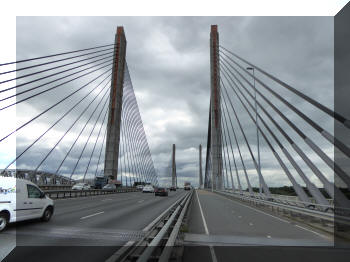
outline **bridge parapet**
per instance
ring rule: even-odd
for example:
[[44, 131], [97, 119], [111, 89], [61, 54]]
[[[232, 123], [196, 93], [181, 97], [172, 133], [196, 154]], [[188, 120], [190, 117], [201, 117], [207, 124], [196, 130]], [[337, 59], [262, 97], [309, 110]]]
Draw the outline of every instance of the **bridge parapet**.
[[76, 182], [72, 179], [68, 179], [70, 178], [60, 175], [57, 175], [49, 172], [41, 171], [36, 171], [25, 169], [8, 169], [0, 171], [0, 176], [14, 177], [28, 180], [38, 185], [39, 186], [43, 186], [50, 187], [50, 186], [64, 188], [70, 187]]

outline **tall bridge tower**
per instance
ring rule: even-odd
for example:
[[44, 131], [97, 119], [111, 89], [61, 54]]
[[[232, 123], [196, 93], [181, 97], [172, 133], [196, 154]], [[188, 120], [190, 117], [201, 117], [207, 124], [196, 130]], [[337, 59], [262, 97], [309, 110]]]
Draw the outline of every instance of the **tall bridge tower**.
[[222, 152], [221, 129], [221, 110], [220, 87], [220, 79], [219, 56], [219, 36], [216, 24], [211, 26], [210, 41], [210, 55], [211, 77], [211, 94], [210, 98], [211, 102], [210, 105], [211, 127], [210, 125], [211, 133], [211, 152], [212, 174], [212, 185], [213, 189], [219, 189], [219, 190], [223, 188], [222, 173]]
[[177, 186], [176, 169], [175, 155], [175, 151], [176, 149], [175, 144], [173, 144], [172, 151], [172, 186], [175, 187]]
[[118, 161], [119, 151], [121, 123], [122, 102], [123, 94], [124, 72], [125, 70], [126, 40], [123, 27], [117, 27], [117, 32], [115, 36], [114, 56], [112, 74], [112, 82], [110, 92], [109, 110], [108, 117], [107, 130], [106, 149], [105, 154], [104, 177], [113, 177], [113, 179], [117, 179]]
[[202, 188], [203, 186], [202, 168], [202, 146], [200, 143], [199, 148], [199, 188]]

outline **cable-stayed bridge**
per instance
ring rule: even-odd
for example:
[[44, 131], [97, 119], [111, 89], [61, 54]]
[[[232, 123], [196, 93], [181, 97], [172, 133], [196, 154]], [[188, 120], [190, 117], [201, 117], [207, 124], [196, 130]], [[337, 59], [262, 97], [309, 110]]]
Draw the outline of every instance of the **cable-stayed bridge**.
[[[157, 198], [152, 194], [138, 192], [136, 184], [151, 184], [155, 187], [161, 186], [154, 165], [126, 60], [127, 43], [123, 27], [118, 27], [114, 44], [103, 45], [0, 64], [0, 113], [5, 114], [16, 107], [18, 119], [17, 127], [1, 135], [0, 145], [17, 136], [16, 156], [0, 171], [2, 175], [28, 179], [45, 189], [46, 195], [55, 198], [55, 214], [49, 223], [28, 222], [9, 227], [0, 237], [9, 243], [12, 235], [17, 237], [17, 246], [30, 247], [13, 252], [12, 259], [20, 259], [29, 254], [33, 261], [43, 256], [52, 259], [52, 253], [48, 247], [95, 246], [84, 253], [73, 250], [69, 259], [73, 261], [166, 261], [180, 258], [185, 261], [195, 259], [185, 246], [199, 246], [203, 261], [226, 261], [228, 254], [221, 251], [217, 246], [258, 245], [279, 246], [332, 246], [334, 230], [345, 238], [349, 231], [349, 172], [335, 162], [328, 148], [334, 148], [345, 159], [350, 158], [350, 150], [346, 142], [338, 139], [329, 129], [329, 122], [336, 121], [347, 133], [350, 126], [348, 119], [261, 68], [246, 60], [229, 48], [220, 45], [218, 27], [213, 24], [210, 34], [210, 99], [207, 143], [204, 158], [204, 178], [200, 166], [198, 190], [185, 191], [179, 188], [166, 198]], [[116, 190], [98, 189], [79, 191], [58, 189], [58, 185], [85, 182], [92, 184], [99, 177], [121, 182]], [[167, 171], [173, 187], [178, 187], [174, 144]], [[272, 191], [275, 179], [290, 187], [291, 193], [277, 194]], [[324, 121], [315, 120], [309, 112], [318, 111]], [[202, 163], [201, 145], [198, 162]], [[29, 135], [31, 139], [29, 144], [25, 140]]]

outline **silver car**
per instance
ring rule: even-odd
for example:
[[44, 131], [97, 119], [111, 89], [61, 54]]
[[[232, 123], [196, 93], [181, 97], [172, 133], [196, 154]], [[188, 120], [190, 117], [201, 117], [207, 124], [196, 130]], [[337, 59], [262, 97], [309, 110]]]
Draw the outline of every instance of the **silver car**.
[[89, 190], [91, 188], [89, 184], [85, 183], [79, 183], [75, 184], [72, 188], [72, 190]]

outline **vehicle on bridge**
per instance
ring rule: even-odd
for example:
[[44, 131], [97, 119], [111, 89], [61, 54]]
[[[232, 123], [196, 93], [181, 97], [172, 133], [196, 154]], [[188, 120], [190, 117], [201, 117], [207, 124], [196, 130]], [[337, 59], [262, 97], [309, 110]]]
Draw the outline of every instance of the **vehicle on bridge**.
[[152, 185], [146, 185], [145, 187], [144, 185], [142, 192], [145, 193], [154, 193], [155, 191]]
[[191, 186], [190, 182], [185, 182], [184, 185], [184, 190], [191, 190], [192, 187]]
[[117, 188], [115, 184], [107, 184], [101, 189], [108, 190], [116, 190], [116, 188]]
[[90, 185], [86, 183], [79, 183], [75, 184], [72, 188], [72, 190], [87, 190], [91, 189]]
[[155, 196], [168, 196], [168, 189], [165, 187], [158, 187], [153, 191], [155, 192]]
[[172, 186], [168, 189], [171, 191], [176, 191], [177, 188], [174, 186]]
[[142, 189], [143, 191], [144, 186], [142, 185], [137, 185], [136, 188], [141, 191]]
[[152, 183], [148, 183], [139, 181], [140, 182], [134, 182], [133, 185], [135, 187], [141, 186], [144, 187], [145, 185], [149, 185]]
[[94, 180], [94, 184], [93, 188], [96, 189], [101, 189], [108, 183], [108, 179], [106, 177], [102, 176], [96, 176]]
[[27, 180], [10, 177], [0, 177], [0, 231], [4, 230], [9, 223], [32, 219], [41, 218], [41, 220], [46, 222], [50, 220], [54, 211], [54, 205], [53, 200], [46, 196], [44, 192], [39, 189], [35, 184]]

